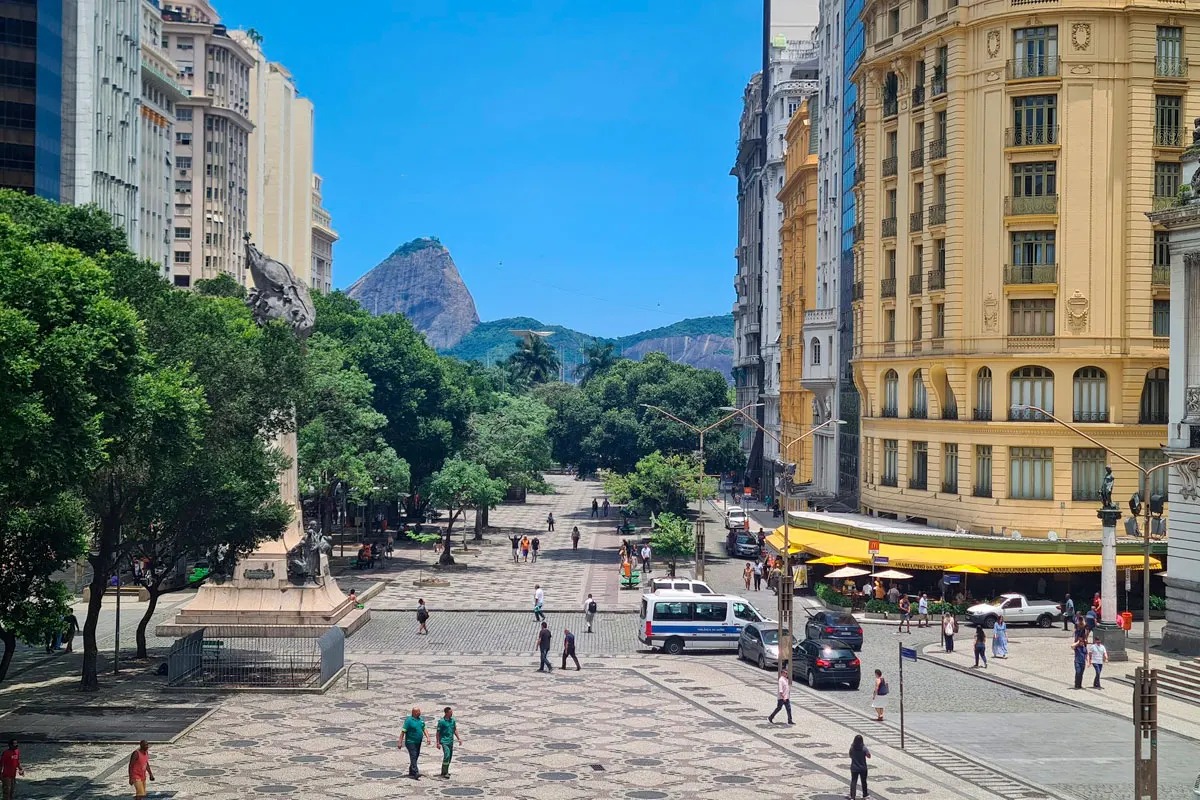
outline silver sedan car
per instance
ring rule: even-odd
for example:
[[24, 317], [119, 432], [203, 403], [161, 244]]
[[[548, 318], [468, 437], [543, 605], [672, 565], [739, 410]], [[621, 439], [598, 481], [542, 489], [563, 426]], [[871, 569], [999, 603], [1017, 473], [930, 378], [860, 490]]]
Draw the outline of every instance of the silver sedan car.
[[737, 652], [739, 659], [750, 661], [765, 670], [768, 666], [778, 667], [779, 661], [779, 630], [776, 622], [757, 622], [745, 625], [739, 639]]

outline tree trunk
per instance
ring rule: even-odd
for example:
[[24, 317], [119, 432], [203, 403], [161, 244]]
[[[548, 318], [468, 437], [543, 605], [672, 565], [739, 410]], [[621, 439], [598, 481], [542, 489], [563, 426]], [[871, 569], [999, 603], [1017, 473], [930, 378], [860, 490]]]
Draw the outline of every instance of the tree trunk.
[[99, 654], [96, 635], [99, 615], [112, 566], [116, 561], [116, 550], [119, 537], [120, 523], [112, 517], [105, 517], [100, 519], [100, 527], [97, 538], [97, 553], [89, 558], [93, 572], [90, 588], [90, 594], [85, 621], [83, 626], [84, 654], [81, 681], [81, 688], [86, 691], [95, 691], [99, 689], [98, 672], [98, 662]]
[[486, 524], [485, 516], [485, 512], [477, 509], [474, 524], [474, 541], [482, 541], [484, 537], [484, 528]]
[[451, 541], [452, 529], [454, 522], [461, 512], [457, 511], [450, 516], [444, 536], [443, 541], [443, 549], [438, 564], [444, 566], [453, 565], [456, 563], [451, 553]]
[[14, 633], [4, 630], [0, 630], [0, 642], [3, 642], [4, 649], [2, 657], [0, 657], [0, 681], [4, 680], [15, 653], [16, 637]]
[[139, 623], [136, 633], [136, 659], [148, 659], [146, 636], [146, 631], [156, 608], [161, 593], [157, 583], [147, 587], [149, 594], [148, 604], [144, 614]]
[[668, 562], [669, 570], [669, 577], [673, 578], [676, 577], [676, 561], [673, 559]]

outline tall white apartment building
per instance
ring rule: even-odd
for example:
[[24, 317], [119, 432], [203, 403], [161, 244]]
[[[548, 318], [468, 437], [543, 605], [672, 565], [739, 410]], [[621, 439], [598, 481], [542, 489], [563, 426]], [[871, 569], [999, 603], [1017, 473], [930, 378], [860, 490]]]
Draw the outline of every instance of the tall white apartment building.
[[322, 206], [322, 179], [320, 175], [313, 174], [312, 179], [312, 263], [310, 288], [321, 293], [329, 293], [332, 289], [333, 257], [333, 246], [339, 237], [332, 226], [331, 215]]
[[[174, 181], [176, 173], [182, 178], [190, 178], [190, 166], [175, 171], [174, 140], [176, 106], [185, 96], [176, 79], [178, 68], [167, 56], [163, 46], [162, 16], [156, 0], [141, 0], [140, 58], [141, 80], [141, 100], [138, 151], [139, 179], [139, 236], [133, 247], [140, 257], [161, 265], [164, 277], [170, 280], [174, 235]], [[183, 235], [190, 236], [190, 227], [182, 229]]]

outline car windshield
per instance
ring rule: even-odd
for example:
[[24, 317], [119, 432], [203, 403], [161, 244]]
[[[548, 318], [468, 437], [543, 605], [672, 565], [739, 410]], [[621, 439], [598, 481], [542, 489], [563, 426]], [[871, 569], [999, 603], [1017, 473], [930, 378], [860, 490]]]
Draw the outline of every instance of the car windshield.
[[764, 643], [769, 644], [778, 644], [779, 637], [778, 630], [774, 629], [760, 630]]
[[739, 544], [748, 544], [753, 543], [756, 541], [754, 537], [749, 534], [743, 533], [737, 535], [736, 540]]
[[991, 605], [997, 606], [1001, 606], [1007, 601], [1014, 598], [1012, 598], [1001, 596], [986, 602]]
[[858, 626], [858, 622], [853, 616], [845, 614], [832, 616], [829, 619], [829, 625], [857, 627]]
[[855, 657], [853, 651], [848, 648], [838, 648], [826, 646], [821, 649], [820, 657], [827, 659], [843, 659], [850, 660]]

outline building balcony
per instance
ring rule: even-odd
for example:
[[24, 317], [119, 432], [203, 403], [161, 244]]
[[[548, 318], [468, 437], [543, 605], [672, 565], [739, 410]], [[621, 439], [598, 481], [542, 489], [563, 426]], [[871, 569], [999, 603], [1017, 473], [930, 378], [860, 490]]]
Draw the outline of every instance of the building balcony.
[[859, 106], [856, 109], [853, 116], [853, 124], [855, 128], [864, 126], [866, 122], [866, 113], [864, 107]]
[[860, 243], [864, 240], [865, 228], [864, 223], [860, 221], [853, 226], [852, 231], [852, 237], [853, 243]]
[[941, 492], [948, 494], [958, 494], [958, 486], [956, 481], [943, 481], [941, 485]]
[[993, 416], [991, 408], [977, 408], [979, 407], [973, 409], [972, 419], [975, 421], [992, 421]]
[[1005, 269], [1005, 285], [1014, 285], [1057, 284], [1057, 264], [1026, 264], [1024, 265], [1007, 265]]
[[1027, 147], [1040, 147], [1053, 146], [1059, 144], [1059, 125], [1037, 124], [1006, 128], [1006, 143], [1008, 147], [1018, 148]]
[[941, 420], [948, 420], [957, 421], [959, 418], [959, 413], [957, 407], [951, 407], [943, 408], [941, 412]]
[[910, 213], [909, 228], [910, 233], [914, 232], [918, 232], [924, 229], [924, 214], [923, 210], [918, 210]]
[[929, 161], [935, 161], [946, 158], [947, 152], [947, 141], [945, 137], [932, 140], [927, 146], [929, 153]]
[[1157, 287], [1170, 287], [1170, 266], [1156, 265], [1152, 267], [1151, 278], [1151, 285]]
[[1155, 146], [1160, 147], [1181, 148], [1185, 146], [1184, 139], [1184, 130], [1182, 126], [1174, 125], [1155, 125]]
[[860, 301], [864, 299], [864, 282], [860, 280], [852, 282], [852, 301]]
[[912, 96], [912, 103], [913, 107], [919, 107], [924, 105], [925, 101], [925, 95], [926, 93], [925, 86], [921, 85], [913, 88], [911, 98]]
[[1056, 78], [1059, 74], [1059, 58], [1055, 56], [1037, 56], [1032, 55], [1019, 58], [1007, 61], [1007, 80], [1025, 80], [1045, 78]]
[[836, 309], [832, 308], [819, 308], [805, 311], [804, 318], [804, 325], [806, 329], [811, 326], [832, 325], [836, 320]]
[[932, 270], [928, 272], [928, 287], [929, 291], [944, 291], [945, 287], [945, 270], [937, 269], [939, 270]]
[[928, 222], [930, 226], [944, 225], [946, 221], [946, 203], [939, 203], [928, 207]]
[[915, 490], [927, 490], [927, 479], [923, 478], [911, 478], [908, 483], [908, 488]]
[[886, 418], [898, 418], [898, 409], [894, 407], [884, 407], [881, 412], [881, 417]]
[[895, 237], [897, 232], [897, 222], [896, 217], [889, 217], [881, 220], [881, 235], [884, 237]]
[[1076, 410], [1073, 414], [1073, 421], [1077, 423], [1107, 423], [1109, 420], [1109, 414], [1107, 410], [1099, 411], [1092, 411]]
[[1053, 215], [1058, 213], [1058, 195], [1051, 195], [1007, 197], [1005, 201], [1005, 215], [1010, 216], [1033, 215]]
[[931, 95], [935, 98], [946, 94], [947, 92], [946, 81], [944, 76], [940, 77], [935, 74], [930, 83]]
[[896, 476], [892, 475], [892, 476], [885, 475], [880, 477], [879, 483], [881, 486], [890, 487], [895, 487], [898, 485]]
[[972, 491], [972, 496], [980, 498], [993, 498], [992, 488], [988, 487], [975, 486]]
[[1175, 207], [1180, 204], [1177, 195], [1155, 195], [1152, 199], [1152, 211], [1160, 211]]
[[925, 153], [924, 146], [920, 146], [910, 151], [910, 169], [918, 169], [924, 166], [925, 162]]
[[896, 279], [894, 278], [883, 278], [880, 282], [880, 294], [881, 298], [895, 298], [896, 294]]
[[928, 419], [928, 411], [927, 407], [914, 407], [910, 409], [909, 418], [923, 420]]
[[887, 98], [885, 97], [883, 101], [883, 115], [886, 120], [886, 118], [895, 117], [898, 113], [898, 102], [897, 98]]
[[896, 155], [882, 159], [881, 165], [882, 177], [891, 177], [897, 175], [898, 168]]
[[853, 177], [853, 185], [860, 186], [865, 182], [865, 170], [862, 165], [858, 165], [854, 168]]
[[1051, 418], [1040, 411], [1035, 410], [1031, 408], [1019, 406], [1014, 406], [1009, 408], [1008, 421], [1031, 422], [1050, 422]]
[[909, 281], [909, 295], [919, 295], [922, 293], [923, 283], [923, 275], [919, 272], [914, 274], [910, 274]]
[[1164, 425], [1168, 423], [1169, 414], [1167, 409], [1153, 409], [1148, 412], [1144, 411], [1139, 415], [1139, 424], [1148, 425]]
[[1158, 78], [1175, 79], [1186, 79], [1188, 76], [1188, 59], [1177, 57], [1157, 57], [1155, 67], [1155, 75]]

